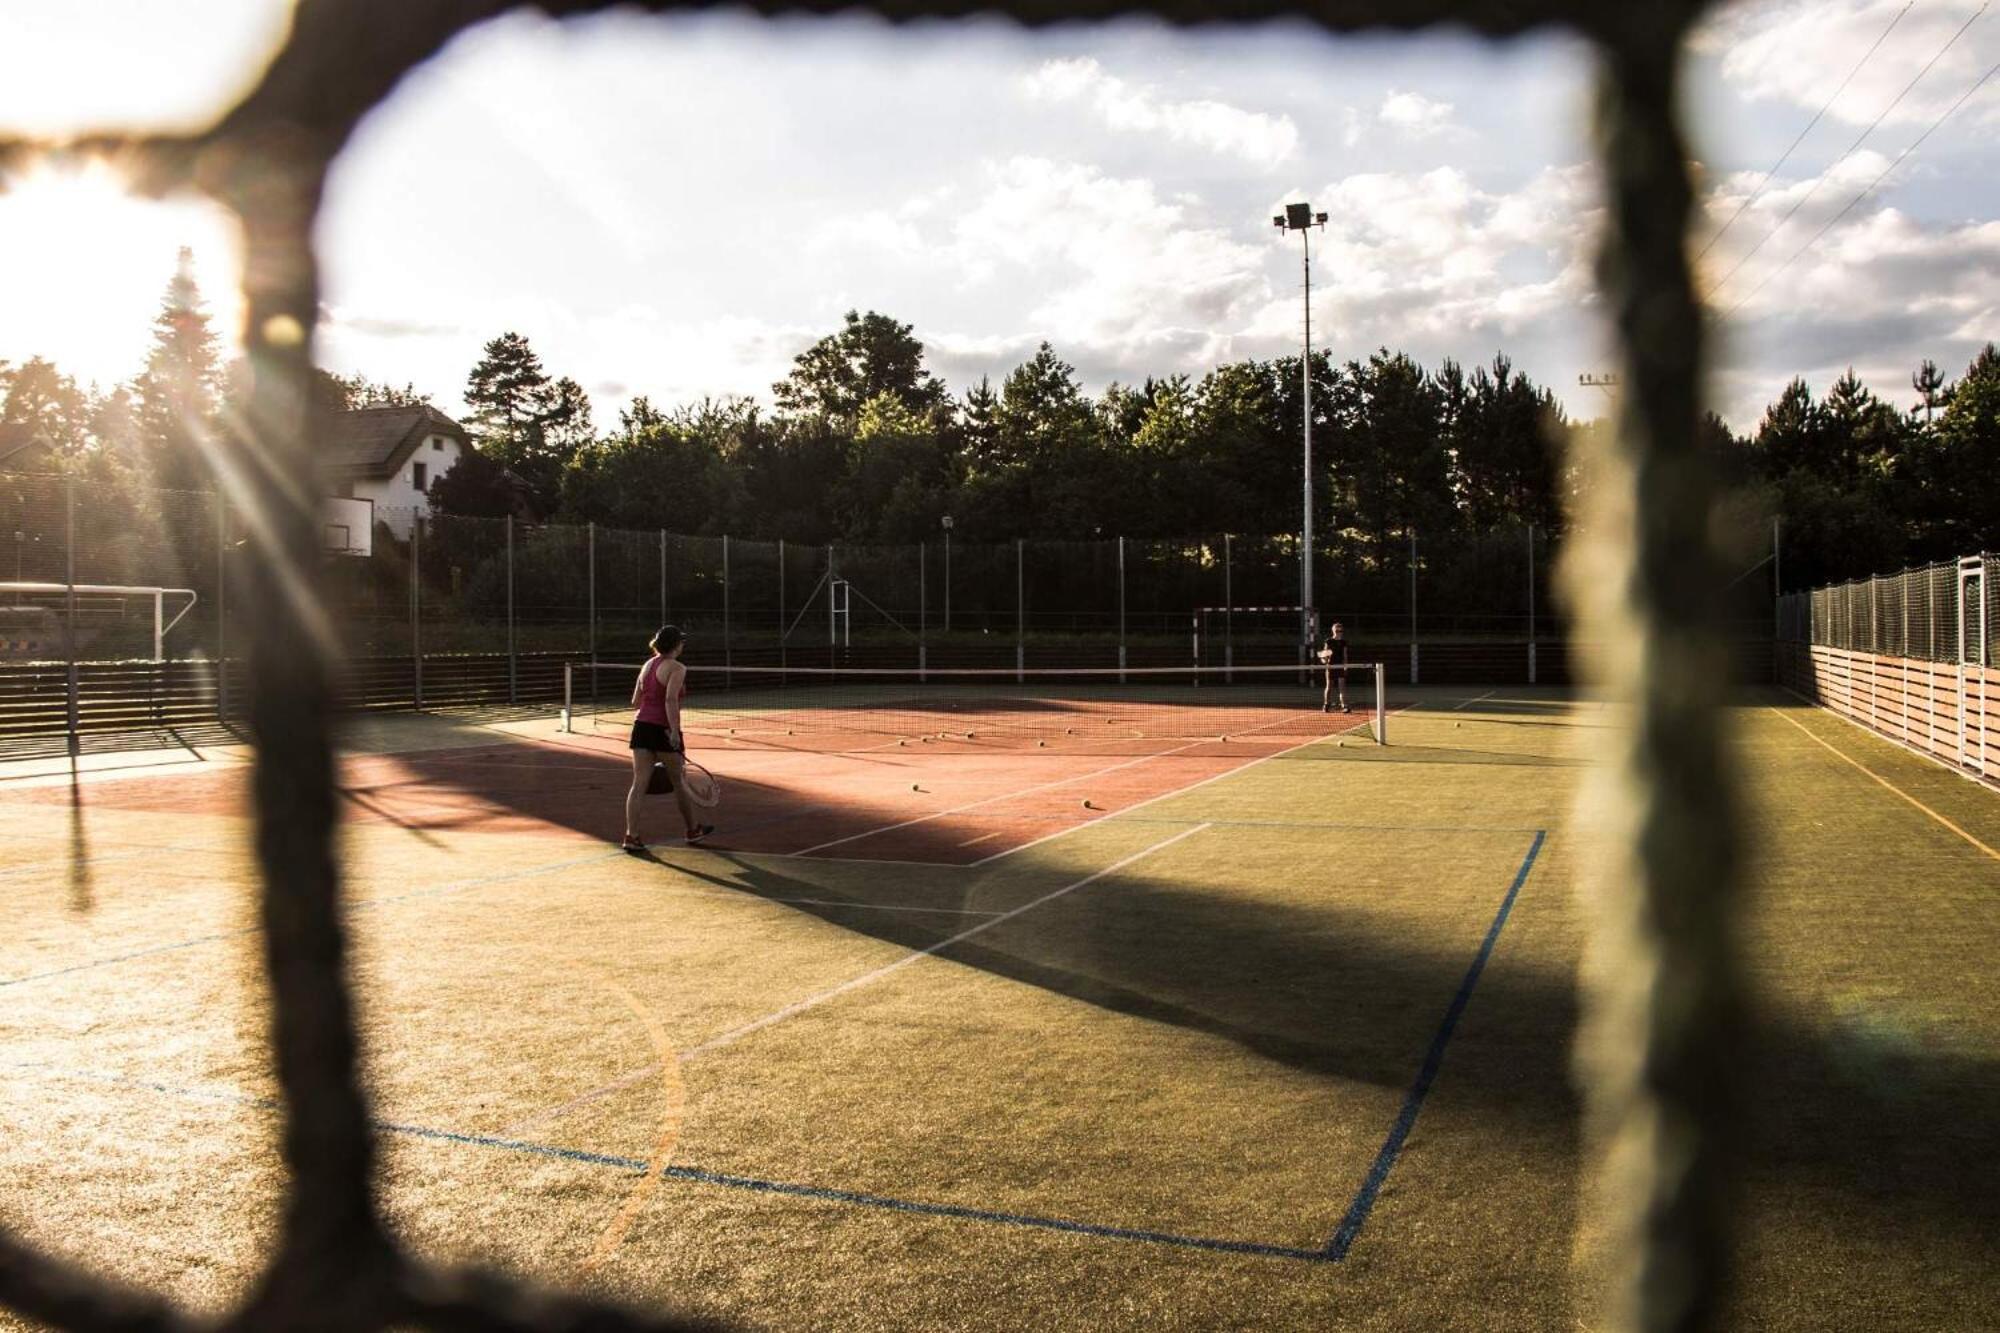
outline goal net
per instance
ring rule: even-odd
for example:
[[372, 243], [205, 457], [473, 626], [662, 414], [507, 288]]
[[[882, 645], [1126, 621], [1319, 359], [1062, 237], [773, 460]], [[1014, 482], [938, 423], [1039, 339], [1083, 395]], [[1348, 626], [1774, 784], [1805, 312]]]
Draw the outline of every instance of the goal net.
[[1317, 635], [1317, 616], [1308, 607], [1279, 605], [1275, 606], [1208, 606], [1196, 608], [1193, 619], [1193, 650], [1196, 667], [1217, 667], [1285, 665], [1303, 661]]
[[[57, 661], [71, 656], [96, 661], [129, 660], [165, 661], [166, 635], [186, 617], [198, 600], [195, 591], [183, 588], [0, 580], [0, 659], [11, 661]], [[73, 594], [75, 644], [69, 641]]]

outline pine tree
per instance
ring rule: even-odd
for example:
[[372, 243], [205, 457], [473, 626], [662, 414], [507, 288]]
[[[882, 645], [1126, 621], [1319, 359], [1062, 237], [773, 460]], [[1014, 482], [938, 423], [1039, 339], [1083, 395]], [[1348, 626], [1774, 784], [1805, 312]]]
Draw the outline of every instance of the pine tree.
[[469, 374], [465, 400], [472, 409], [468, 423], [481, 450], [529, 482], [544, 499], [558, 494], [562, 469], [591, 441], [593, 428], [588, 397], [574, 379], [551, 380], [525, 337], [509, 331], [486, 343], [480, 360]]
[[154, 324], [154, 342], [136, 386], [138, 427], [144, 463], [156, 485], [178, 489], [205, 489], [213, 479], [205, 454], [221, 395], [222, 377], [213, 333], [193, 276], [191, 250], [183, 246]]

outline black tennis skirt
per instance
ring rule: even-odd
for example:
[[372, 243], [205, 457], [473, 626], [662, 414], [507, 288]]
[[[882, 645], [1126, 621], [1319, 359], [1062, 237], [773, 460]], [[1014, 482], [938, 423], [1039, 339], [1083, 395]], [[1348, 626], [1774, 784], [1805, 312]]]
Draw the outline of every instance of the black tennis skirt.
[[635, 750], [645, 750], [657, 753], [681, 753], [681, 747], [675, 744], [667, 727], [661, 724], [645, 721], [635, 721], [632, 727], [628, 748]]

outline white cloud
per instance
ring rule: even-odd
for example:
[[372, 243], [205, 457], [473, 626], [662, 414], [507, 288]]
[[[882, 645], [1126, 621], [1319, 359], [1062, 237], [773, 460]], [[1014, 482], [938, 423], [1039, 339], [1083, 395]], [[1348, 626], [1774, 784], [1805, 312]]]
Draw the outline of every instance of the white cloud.
[[988, 191], [955, 225], [955, 263], [976, 276], [1030, 276], [1046, 295], [1027, 317], [1033, 336], [1130, 355], [1142, 365], [1144, 347], [1193, 335], [1204, 340], [1238, 323], [1268, 292], [1264, 250], [1234, 240], [1226, 231], [1192, 222], [1184, 205], [1164, 199], [1152, 181], [1105, 176], [1092, 167], [1040, 158], [1020, 157], [988, 166]]
[[[1575, 312], [1594, 300], [1589, 259], [1598, 224], [1598, 198], [1592, 167], [1547, 168], [1510, 193], [1481, 190], [1463, 171], [1446, 167], [1423, 173], [1367, 173], [1346, 177], [1314, 193], [1330, 215], [1323, 237], [1315, 236], [1316, 320], [1336, 345], [1355, 352], [1383, 344], [1464, 356], [1466, 345], [1487, 346], [1548, 320], [1574, 320]], [[1273, 302], [1256, 322], [1260, 333], [1289, 335], [1297, 322], [1296, 301], [1288, 295]]]
[[1167, 100], [1150, 86], [1131, 83], [1105, 71], [1094, 58], [1049, 60], [1021, 80], [1021, 90], [1030, 100], [1054, 103], [1086, 102], [1107, 127], [1123, 132], [1161, 134], [1174, 141], [1237, 157], [1256, 165], [1273, 166], [1290, 158], [1296, 151], [1300, 132], [1288, 116], [1263, 114], [1209, 99]]
[[[1723, 77], [1751, 100], [1777, 101], [1816, 112], [1887, 29], [1890, 34], [1829, 106], [1828, 118], [1857, 127], [1872, 123], [1982, 6], [1980, 0], [1933, 0], [1913, 6], [1890, 31], [1890, 24], [1908, 0], [1777, 0], [1722, 10], [1699, 35], [1698, 46], [1720, 54]], [[1889, 126], [1926, 124], [1944, 112], [2000, 55], [2000, 26], [1985, 18], [1972, 24], [1883, 122]], [[1960, 112], [1989, 122], [2000, 116], [2000, 83], [1990, 83]]]
[[1413, 92], [1391, 90], [1377, 111], [1378, 122], [1413, 139], [1429, 139], [1447, 135], [1458, 129], [1453, 120], [1454, 104], [1428, 98]]

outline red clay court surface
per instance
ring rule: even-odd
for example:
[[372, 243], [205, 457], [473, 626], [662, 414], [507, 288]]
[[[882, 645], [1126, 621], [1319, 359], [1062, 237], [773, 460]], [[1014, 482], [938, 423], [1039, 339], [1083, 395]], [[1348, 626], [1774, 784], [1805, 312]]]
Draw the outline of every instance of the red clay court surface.
[[[969, 739], [884, 741], [841, 749], [828, 733], [797, 737], [798, 746], [690, 733], [691, 753], [723, 782], [723, 799], [708, 846], [717, 851], [956, 865], [972, 865], [1213, 779], [1307, 743], [1367, 727], [1368, 716], [1309, 713], [1266, 724], [1265, 731], [1222, 740], [1087, 736], [1045, 741], [991, 733]], [[348, 820], [390, 824], [420, 835], [445, 832], [535, 833], [617, 841], [631, 765], [622, 734], [603, 733], [344, 757], [339, 768]], [[77, 789], [86, 807], [194, 815], [243, 815], [249, 811], [247, 766], [233, 765], [205, 770], [95, 777]], [[644, 835], [656, 844], [680, 841], [679, 817], [670, 797], [646, 801]], [[0, 801], [67, 806], [73, 797], [67, 782], [0, 788]]]

